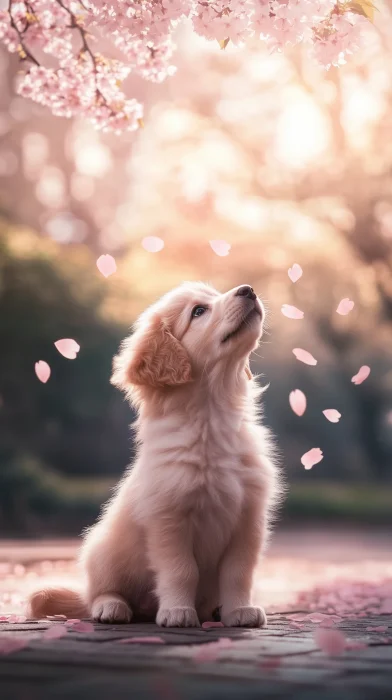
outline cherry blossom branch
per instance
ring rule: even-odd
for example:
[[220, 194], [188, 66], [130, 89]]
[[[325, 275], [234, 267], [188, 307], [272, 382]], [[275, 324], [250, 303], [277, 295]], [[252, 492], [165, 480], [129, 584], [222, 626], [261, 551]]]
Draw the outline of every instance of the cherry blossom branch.
[[[23, 39], [22, 34], [13, 18], [12, 13], [13, 0], [9, 0], [9, 5], [8, 10], [10, 22], [11, 26], [18, 36], [20, 45], [20, 49], [18, 53], [21, 60], [28, 60], [35, 64], [36, 66], [40, 65], [38, 61], [29, 50], [26, 46]], [[28, 25], [28, 21], [23, 32], [23, 33], [27, 31]]]

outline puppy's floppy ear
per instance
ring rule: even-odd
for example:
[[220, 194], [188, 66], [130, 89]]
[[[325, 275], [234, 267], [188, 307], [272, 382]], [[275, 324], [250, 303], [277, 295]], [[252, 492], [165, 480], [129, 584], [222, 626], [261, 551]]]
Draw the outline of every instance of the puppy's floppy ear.
[[186, 383], [192, 380], [191, 365], [187, 352], [180, 342], [173, 336], [159, 317], [154, 317], [146, 326], [138, 328], [132, 336], [125, 341], [119, 354], [114, 359], [111, 383], [123, 390], [131, 385], [156, 387], [173, 386]]

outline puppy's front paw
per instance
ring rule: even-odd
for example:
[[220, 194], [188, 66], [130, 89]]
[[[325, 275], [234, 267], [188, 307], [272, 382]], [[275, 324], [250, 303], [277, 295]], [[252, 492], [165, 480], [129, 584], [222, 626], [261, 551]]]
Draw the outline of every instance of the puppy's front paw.
[[267, 623], [267, 617], [262, 607], [244, 606], [229, 612], [223, 610], [221, 614], [221, 619], [225, 627], [246, 627], [259, 628], [266, 627]]
[[168, 609], [159, 608], [155, 623], [160, 626], [169, 627], [199, 627], [200, 623], [195, 609], [191, 607], [175, 607]]
[[132, 618], [132, 612], [126, 601], [119, 596], [102, 595], [96, 598], [92, 604], [91, 613], [94, 620], [104, 623], [129, 623]]

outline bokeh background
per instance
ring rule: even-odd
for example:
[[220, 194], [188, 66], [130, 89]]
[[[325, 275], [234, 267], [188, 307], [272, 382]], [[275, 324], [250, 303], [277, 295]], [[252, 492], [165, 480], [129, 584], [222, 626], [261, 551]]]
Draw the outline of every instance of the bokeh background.
[[[386, 524], [392, 523], [392, 19], [386, 5], [377, 29], [370, 32], [367, 46], [345, 66], [324, 72], [299, 49], [270, 55], [259, 41], [243, 50], [207, 43], [183, 28], [178, 36], [177, 74], [161, 85], [152, 85], [131, 77], [128, 89], [146, 104], [145, 127], [134, 134], [107, 135], [96, 132], [87, 122], [62, 120], [14, 94], [13, 84], [19, 66], [13, 56], [0, 49], [0, 529], [3, 536], [41, 537], [76, 534], [92, 521], [132, 457], [131, 410], [109, 382], [112, 356], [138, 314], [159, 296], [183, 280], [204, 280], [223, 291], [242, 283], [251, 283], [268, 308], [268, 331], [251, 365], [271, 385], [265, 396], [265, 421], [275, 432], [290, 490], [281, 515], [282, 522]], [[73, 338], [82, 346], [76, 360], [66, 360], [53, 347], [58, 338]], [[307, 394], [308, 409], [301, 419], [292, 412], [287, 397], [296, 388]], [[115, 257], [118, 271], [106, 280], [97, 270], [96, 259], [107, 252]], [[303, 470], [300, 455], [316, 445], [324, 451], [324, 459], [310, 471]], [[53, 372], [47, 384], [39, 383], [33, 368], [38, 359], [49, 363]], [[166, 245], [158, 254], [146, 252], [141, 243], [145, 236], [160, 236]], [[293, 304], [305, 312], [304, 321], [287, 320], [280, 312], [282, 303]], [[319, 360], [314, 368], [296, 361], [292, 348], [303, 347]], [[221, 238], [232, 245], [229, 256], [217, 257], [208, 243]], [[359, 387], [350, 382], [362, 364], [371, 366], [371, 376]], [[303, 278], [293, 286], [286, 273], [295, 261], [304, 269]], [[356, 304], [349, 316], [339, 316], [335, 309], [344, 296]], [[343, 414], [339, 424], [329, 423], [321, 412], [331, 407]]]

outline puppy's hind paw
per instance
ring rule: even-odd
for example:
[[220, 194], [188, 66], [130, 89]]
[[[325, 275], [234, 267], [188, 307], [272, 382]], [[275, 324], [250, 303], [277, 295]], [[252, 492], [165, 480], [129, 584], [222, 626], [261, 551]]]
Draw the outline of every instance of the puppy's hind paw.
[[191, 607], [174, 607], [165, 609], [159, 608], [155, 623], [160, 626], [169, 627], [199, 627], [200, 623], [195, 609]]
[[267, 617], [262, 607], [244, 606], [229, 612], [223, 612], [221, 615], [221, 619], [225, 627], [242, 627], [261, 628], [267, 626]]
[[121, 596], [106, 594], [100, 596], [95, 599], [91, 607], [91, 614], [93, 619], [102, 623], [129, 623], [132, 618], [132, 611], [126, 602]]

